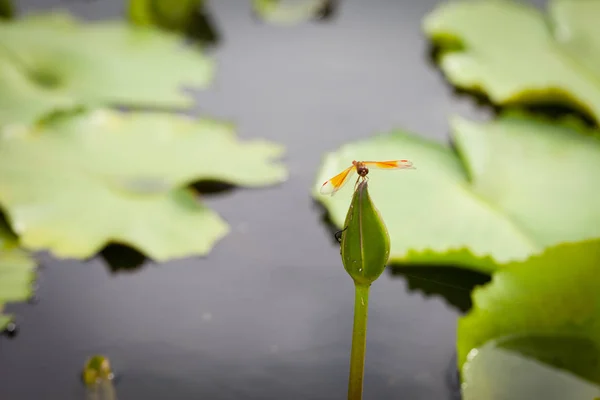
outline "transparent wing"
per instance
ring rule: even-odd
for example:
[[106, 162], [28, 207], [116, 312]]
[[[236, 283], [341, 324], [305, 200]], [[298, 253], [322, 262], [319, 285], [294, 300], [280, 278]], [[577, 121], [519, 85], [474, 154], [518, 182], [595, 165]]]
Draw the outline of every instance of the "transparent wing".
[[320, 191], [321, 194], [329, 195], [333, 195], [342, 187], [343, 187], [354, 174], [357, 171], [353, 165], [334, 177], [324, 183], [321, 188]]
[[386, 169], [416, 169], [411, 161], [403, 159], [403, 160], [379, 161], [365, 161], [363, 162], [366, 166], [371, 168]]

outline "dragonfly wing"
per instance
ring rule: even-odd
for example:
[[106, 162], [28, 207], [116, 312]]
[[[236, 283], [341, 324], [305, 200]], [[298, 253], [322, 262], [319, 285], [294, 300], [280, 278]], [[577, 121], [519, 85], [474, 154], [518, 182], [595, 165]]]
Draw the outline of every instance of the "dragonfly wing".
[[334, 177], [324, 183], [321, 188], [320, 191], [321, 194], [329, 195], [333, 195], [348, 181], [351, 176], [353, 176], [356, 171], [355, 167], [351, 166]]
[[367, 166], [371, 168], [386, 169], [415, 169], [412, 162], [408, 160], [403, 159], [403, 160], [379, 161], [364, 161], [363, 163]]

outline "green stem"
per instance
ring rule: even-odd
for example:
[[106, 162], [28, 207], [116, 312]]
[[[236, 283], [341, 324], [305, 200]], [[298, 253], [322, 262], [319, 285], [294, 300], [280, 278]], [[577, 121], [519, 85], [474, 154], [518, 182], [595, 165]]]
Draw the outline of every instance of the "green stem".
[[367, 285], [355, 283], [355, 297], [354, 320], [352, 343], [351, 353], [349, 382], [348, 393], [348, 400], [361, 400], [363, 391], [364, 363], [365, 359], [366, 341], [368, 313], [368, 305], [370, 284]]

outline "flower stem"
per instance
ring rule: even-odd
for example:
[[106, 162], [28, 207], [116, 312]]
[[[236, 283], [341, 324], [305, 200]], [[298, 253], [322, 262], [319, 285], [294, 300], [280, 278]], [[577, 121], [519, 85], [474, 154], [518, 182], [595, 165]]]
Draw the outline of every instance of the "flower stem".
[[368, 304], [370, 284], [361, 284], [355, 283], [355, 297], [354, 320], [350, 366], [350, 371], [348, 393], [348, 400], [361, 400], [363, 391], [364, 363], [365, 359], [366, 341], [368, 313]]

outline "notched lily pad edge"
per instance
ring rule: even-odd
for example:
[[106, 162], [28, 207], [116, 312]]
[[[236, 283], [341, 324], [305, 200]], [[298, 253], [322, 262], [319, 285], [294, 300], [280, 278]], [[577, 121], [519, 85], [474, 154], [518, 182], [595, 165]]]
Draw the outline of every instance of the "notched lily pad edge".
[[[561, 88], [553, 87], [542, 89], [529, 89], [521, 91], [510, 96], [504, 96], [490, 93], [482, 80], [468, 84], [450, 76], [447, 56], [458, 55], [468, 50], [461, 38], [449, 31], [439, 29], [433, 22], [446, 7], [453, 7], [453, 2], [440, 5], [424, 17], [420, 28], [430, 42], [430, 50], [431, 58], [443, 74], [449, 84], [458, 90], [494, 107], [509, 107], [513, 108], [522, 107], [539, 107], [560, 105], [571, 109], [576, 113], [580, 113], [584, 120], [593, 121], [593, 125], [600, 126], [600, 117], [595, 116], [592, 108], [588, 106], [568, 91]], [[541, 18], [547, 21], [547, 14], [541, 14]], [[548, 34], [552, 35], [550, 29]]]
[[[469, 179], [470, 173], [462, 155], [459, 147], [454, 144], [453, 136], [457, 125], [461, 123], [468, 123], [482, 125], [492, 123], [496, 120], [511, 119], [557, 125], [570, 129], [582, 135], [594, 137], [600, 139], [600, 130], [592, 128], [582, 120], [573, 115], [550, 116], [514, 107], [510, 107], [500, 111], [498, 117], [492, 120], [482, 121], [475, 121], [456, 114], [449, 117], [450, 143], [446, 144], [420, 136], [407, 130], [396, 127], [384, 132], [380, 132], [370, 137], [356, 140], [353, 143], [378, 139], [393, 136], [422, 140], [424, 145], [446, 147], [454, 153], [459, 160], [465, 176]], [[491, 254], [477, 253], [467, 246], [441, 248], [439, 249], [428, 248], [410, 249], [402, 256], [391, 254], [388, 264], [400, 267], [404, 264], [415, 266], [423, 265], [423, 267], [433, 264], [440, 266], [446, 265], [490, 274], [507, 264], [525, 261], [532, 257], [541, 255], [549, 248], [560, 245], [580, 243], [577, 241], [573, 242], [565, 241], [546, 247], [541, 248], [521, 258], [513, 258], [499, 263]], [[322, 209], [322, 222], [328, 226], [328, 231], [343, 229], [340, 225], [334, 223], [327, 208], [327, 198], [319, 193], [319, 181], [312, 184], [311, 195], [316, 204]], [[321, 176], [329, 159], [339, 152], [343, 152], [345, 147], [351, 145], [352, 144], [343, 144], [337, 149], [324, 154], [316, 176]]]
[[29, 301], [35, 296], [36, 284], [37, 284], [39, 263], [31, 252], [27, 251], [19, 246], [18, 241], [13, 244], [0, 249], [0, 263], [2, 260], [2, 253], [5, 253], [7, 258], [11, 258], [8, 262], [13, 262], [19, 265], [18, 267], [27, 269], [26, 291], [24, 295], [8, 299], [0, 298], [0, 333], [12, 333], [7, 331], [7, 329], [11, 323], [15, 323], [18, 316], [13, 313], [6, 313], [6, 306], [19, 303], [23, 303]]
[[[88, 262], [102, 255], [103, 252], [112, 245], [122, 246], [139, 254], [145, 257], [147, 261], [156, 262], [160, 263], [193, 257], [205, 257], [213, 250], [215, 246], [231, 232], [231, 227], [218, 213], [217, 216], [222, 224], [220, 228], [220, 232], [216, 232], [213, 236], [212, 240], [208, 243], [205, 250], [187, 251], [181, 255], [171, 255], [164, 257], [153, 254], [125, 240], [118, 238], [110, 238], [102, 244], [95, 248], [92, 254], [88, 256], [80, 256], [70, 251], [60, 251], [43, 246], [39, 246], [30, 244], [21, 244], [22, 248], [27, 251], [33, 253], [44, 252], [49, 254], [55, 258], [63, 260], [76, 260], [84, 262]], [[12, 228], [11, 217], [7, 211], [7, 219]], [[196, 195], [197, 193], [191, 189], [188, 189]]]
[[[178, 258], [197, 257], [204, 257], [208, 255], [215, 245], [228, 235], [231, 231], [230, 225], [219, 215], [215, 213], [221, 223], [220, 232], [216, 232], [205, 250], [191, 251], [179, 256], [160, 257], [124, 240], [116, 238], [110, 239], [95, 249], [92, 255], [84, 257], [79, 256], [69, 252], [63, 252], [50, 249], [45, 246], [37, 246], [29, 244], [22, 244], [23, 247], [32, 252], [46, 251], [58, 258], [65, 259], [74, 259], [88, 261], [98, 256], [108, 247], [113, 244], [123, 246], [133, 250], [153, 261], [160, 262], [170, 261]], [[21, 124], [13, 126], [7, 126], [0, 128], [0, 134], [10, 134], [11, 130], [32, 129], [40, 129], [62, 119], [67, 119], [79, 115], [87, 114], [91, 117], [95, 113], [111, 116], [115, 115], [122, 118], [134, 117], [141, 113], [117, 110], [109, 108], [89, 108], [82, 105], [68, 110], [58, 110], [43, 117], [34, 125]], [[172, 188], [168, 191], [179, 190], [184, 190], [194, 197], [199, 206], [204, 206], [202, 199], [206, 193], [200, 190], [205, 182], [218, 182], [224, 184], [226, 190], [239, 188], [250, 189], [263, 188], [264, 184], [258, 184], [249, 183], [241, 185], [231, 180], [218, 176], [204, 175], [200, 178], [187, 182], [182, 186]], [[174, 114], [166, 112], [146, 112], [150, 115], [162, 115], [166, 118], [180, 119], [195, 123], [216, 124], [228, 129], [222, 133], [237, 140], [236, 123], [231, 120], [185, 114]], [[289, 177], [289, 172], [281, 158], [286, 152], [285, 146], [259, 138], [243, 140], [249, 143], [261, 143], [268, 142], [273, 150], [267, 160], [271, 161], [274, 167], [279, 167], [282, 172], [279, 180], [268, 185], [277, 186], [283, 184]], [[7, 224], [13, 231], [19, 233], [18, 224], [13, 221], [10, 211], [6, 209], [4, 213]]]
[[[554, 251], [558, 249], [572, 246], [575, 247], [582, 245], [600, 243], [600, 237], [577, 241], [572, 241], [562, 242], [545, 248], [541, 251], [531, 255], [525, 259], [512, 261], [503, 264], [508, 269], [497, 270], [508, 273], [511, 268], [519, 268], [521, 264], [525, 263], [546, 257], [545, 253]], [[459, 351], [456, 361], [461, 383], [463, 379], [463, 369], [476, 354], [478, 349], [487, 345], [512, 338], [518, 338], [524, 334], [521, 332], [512, 332], [512, 333], [490, 338], [473, 347], [465, 354]], [[462, 324], [480, 313], [485, 313], [485, 308], [482, 309], [478, 308], [478, 304], [479, 294], [486, 291], [490, 287], [496, 284], [498, 277], [497, 273], [492, 273], [490, 281], [484, 284], [474, 287], [470, 294], [472, 304], [472, 308], [464, 315], [459, 318], [457, 325], [457, 332], [459, 332]], [[526, 330], [526, 334], [532, 333]], [[459, 342], [459, 336], [456, 341]]]

